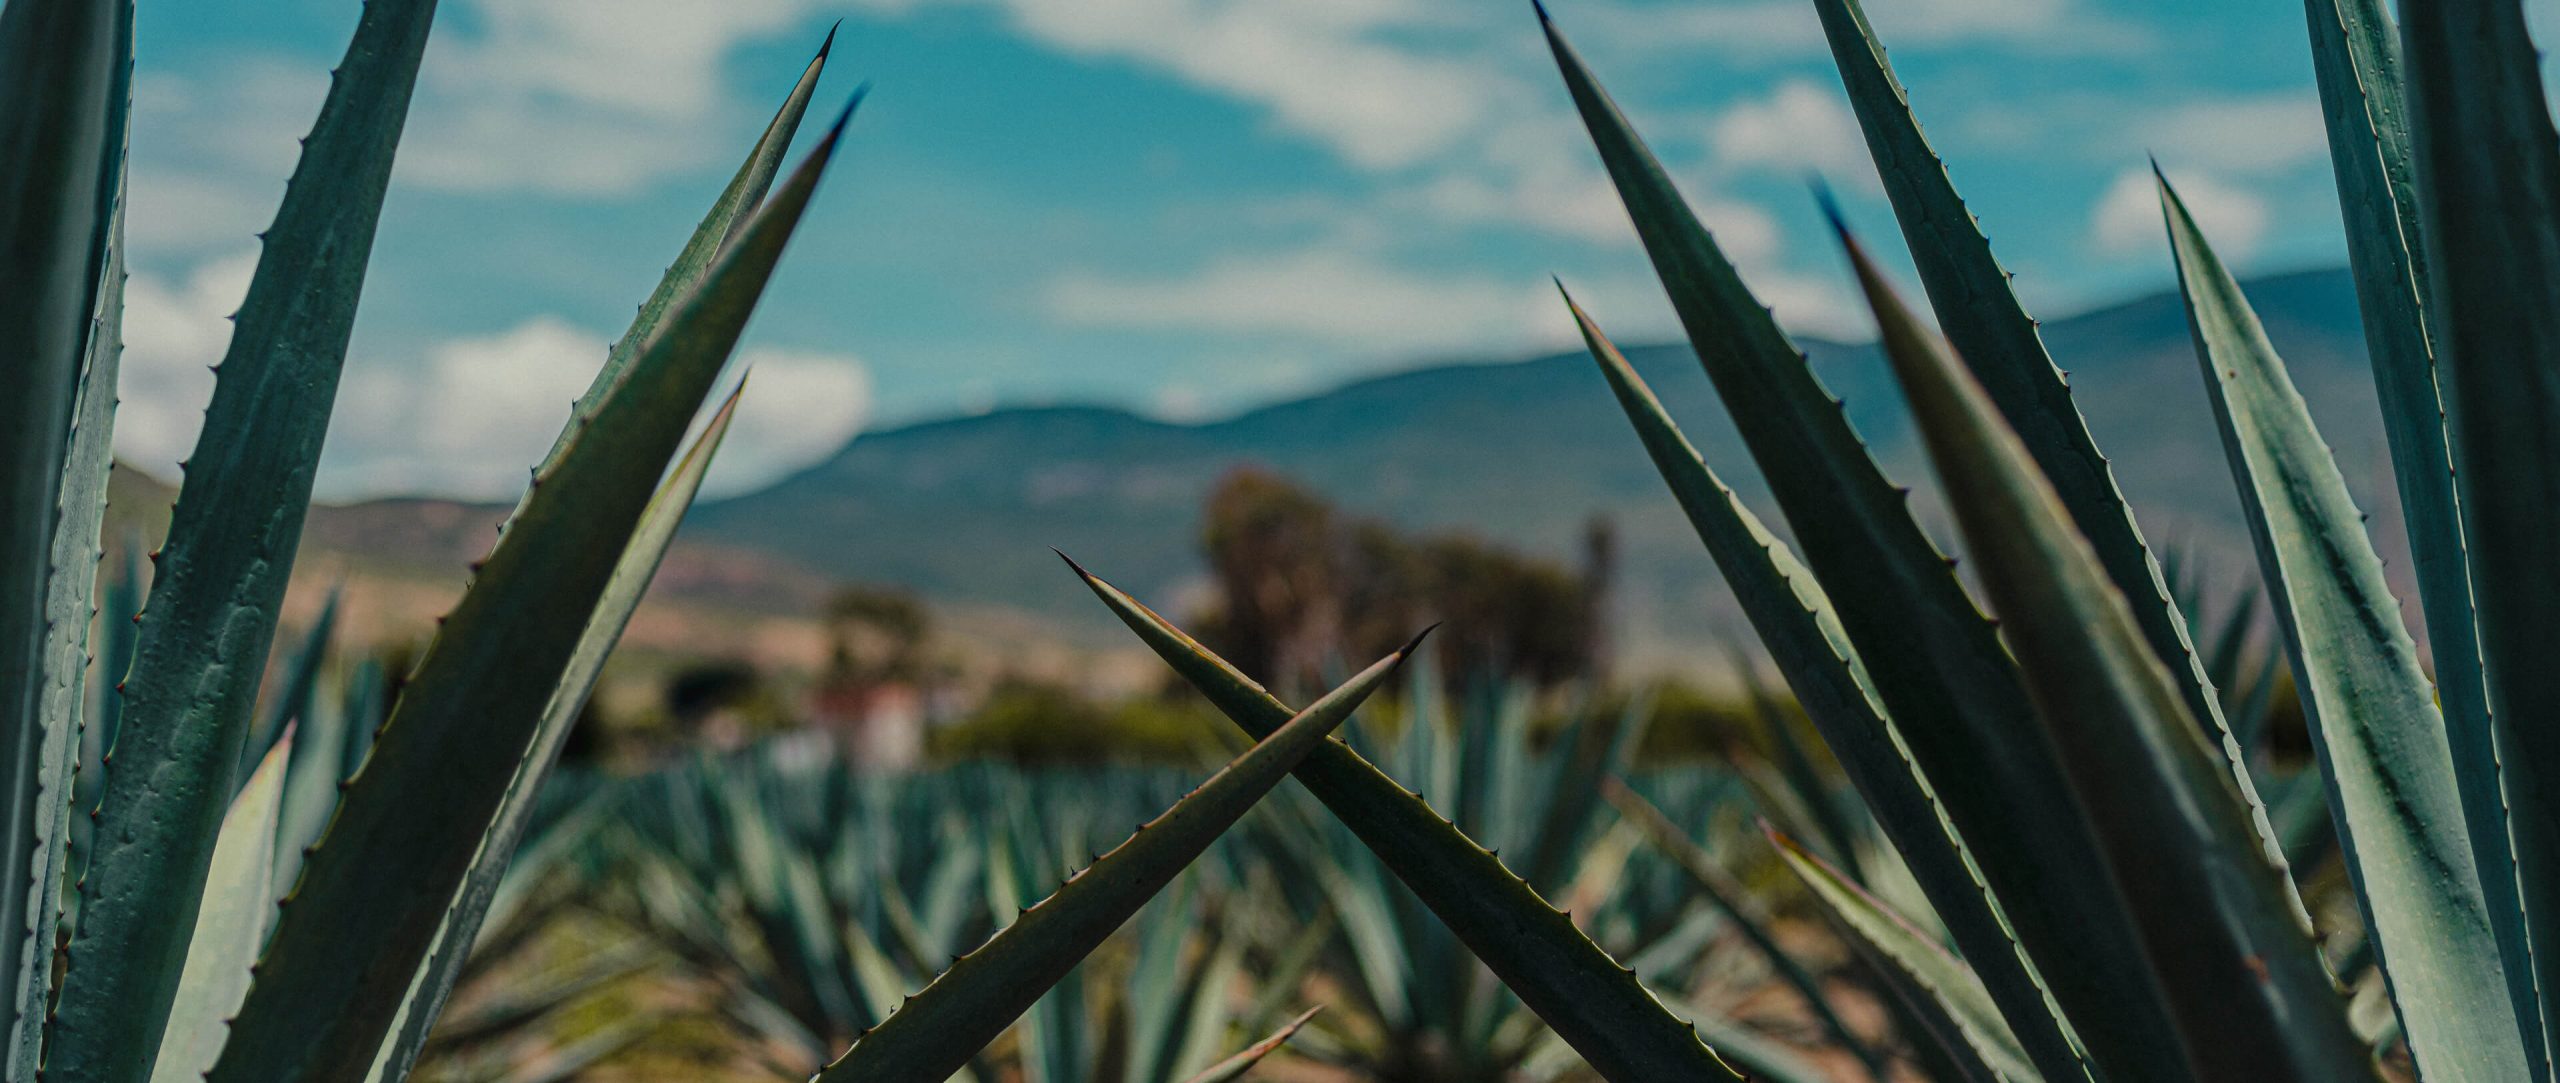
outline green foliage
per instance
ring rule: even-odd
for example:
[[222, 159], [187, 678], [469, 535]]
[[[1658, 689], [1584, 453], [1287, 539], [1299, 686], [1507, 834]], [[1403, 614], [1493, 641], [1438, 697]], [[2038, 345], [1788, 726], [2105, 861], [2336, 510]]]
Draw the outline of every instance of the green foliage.
[[[0, 675], [7, 860], [25, 876], [0, 894], [0, 925], [21, 930], [16, 950], [0, 954], [13, 1014], [4, 1078], [138, 1083], [146, 1079], [354, 1080], [404, 1077], [486, 915], [507, 906], [502, 874], [532, 822], [533, 796], [700, 481], [729, 415], [725, 408], [663, 482], [837, 139], [832, 131], [788, 184], [765, 196], [816, 77], [815, 64], [577, 412], [512, 526], [387, 711], [379, 671], [360, 666], [344, 683], [329, 654], [332, 602], [256, 707], [410, 95], [437, 5], [431, 0], [367, 3], [264, 245], [145, 596], [138, 568], [112, 578], [101, 644], [88, 643], [107, 490], [122, 276], [121, 215], [131, 9], [110, 0], [10, 0], [0, 14], [0, 220], [10, 251], [0, 262], [0, 321], [13, 345], [0, 358], [13, 414], [0, 458]], [[92, 716], [85, 677], [94, 656], [104, 690]]]
[[1193, 698], [1135, 697], [1107, 703], [1095, 701], [1073, 690], [1039, 682], [1017, 680], [1000, 683], [977, 710], [928, 734], [928, 751], [941, 760], [992, 759], [1024, 764], [1093, 764], [1122, 761], [1186, 764], [1217, 744], [1216, 715]]

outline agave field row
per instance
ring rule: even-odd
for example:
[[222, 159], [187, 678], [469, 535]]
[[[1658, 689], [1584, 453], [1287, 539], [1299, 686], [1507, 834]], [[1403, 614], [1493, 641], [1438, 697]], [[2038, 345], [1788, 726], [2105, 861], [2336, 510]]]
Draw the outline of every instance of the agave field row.
[[[840, 147], [852, 105], [785, 171], [824, 48], [603, 363], [488, 557], [394, 694], [342, 704], [261, 685], [435, 2], [367, 2], [263, 245], [147, 588], [99, 591], [100, 532], [116, 402], [133, 7], [122, 0], [8, 0], [0, 12], [0, 856], [1, 1004], [0, 1081], [330, 1083], [409, 1076], [473, 949], [536, 888], [506, 871], [526, 843], [627, 901], [622, 919], [737, 990], [733, 1008], [791, 1070], [828, 1080], [1235, 1078], [1295, 1033], [1313, 1054], [1392, 1080], [1584, 1071], [1620, 1083], [1912, 1070], [1942, 1081], [2549, 1081], [2560, 1018], [2560, 668], [2560, 150], [2519, 0], [2377, 0], [2305, 0], [2311, 52], [2418, 591], [2397, 600], [2338, 468], [2237, 282], [2164, 180], [2164, 250], [2185, 295], [2203, 392], [2250, 523], [2262, 590], [2307, 720], [2314, 768], [2271, 773], [2255, 696], [2162, 573], [2029, 317], [1927, 140], [1857, 0], [1812, 0], [1935, 320], [1909, 306], [1837, 208], [1830, 213], [1946, 499], [1970, 574], [1961, 576], [1554, 20], [1538, 18], [1569, 97], [1786, 530], [1742, 504], [1625, 362], [1590, 312], [1561, 304], [1846, 783], [1803, 754], [1681, 778], [1628, 762], [1626, 725], [1530, 743], [1498, 699], [1443, 710], [1426, 681], [1403, 695], [1404, 726], [1335, 736], [1418, 647], [1405, 645], [1301, 705], [1285, 703], [1130, 596], [1076, 567], [1101, 603], [1236, 726], [1237, 758], [1179, 781], [957, 774], [891, 783], [751, 759], [540, 798], [561, 745], [674, 532], [732, 415], [709, 405], [750, 314]], [[1814, 1037], [1852, 1062], [1807, 1069], [1704, 1004], [1716, 946], [1750, 954]], [[1752, 865], [1771, 861], [1860, 961], [1854, 971], [1794, 958]], [[1096, 990], [1087, 961], [1120, 968], [1134, 994]], [[2426, 629], [2430, 674], [2403, 619]]]

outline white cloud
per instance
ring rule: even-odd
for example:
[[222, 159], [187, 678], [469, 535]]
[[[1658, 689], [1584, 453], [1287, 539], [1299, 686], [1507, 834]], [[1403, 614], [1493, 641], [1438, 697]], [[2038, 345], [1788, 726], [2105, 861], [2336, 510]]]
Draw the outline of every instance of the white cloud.
[[[1021, 34], [1071, 55], [1131, 62], [1216, 93], [1260, 105], [1283, 130], [1315, 140], [1359, 167], [1401, 169], [1448, 151], [1495, 116], [1524, 89], [1517, 79], [1473, 50], [1427, 51], [1388, 41], [1390, 32], [1424, 25], [1444, 29], [1465, 21], [1463, 11], [1419, 0], [1361, 3], [1345, 0], [1275, 4], [1257, 0], [978, 0], [1001, 10]], [[917, 6], [909, 0], [890, 0], [873, 6], [899, 10]]]
[[[438, 342], [414, 360], [352, 356], [342, 378], [319, 486], [323, 497], [417, 492], [491, 499], [516, 497], [605, 356], [609, 336], [545, 315], [499, 332]], [[164, 477], [191, 450], [214, 380], [206, 367], [221, 357], [231, 331], [227, 317], [245, 291], [254, 252], [207, 263], [176, 282], [141, 273], [129, 281], [117, 440], [119, 457]], [[774, 347], [748, 347], [736, 362], [754, 375], [707, 487], [719, 492], [747, 489], [824, 457], [853, 436], [869, 412], [868, 371], [850, 357]]]
[[781, 348], [751, 347], [742, 351], [737, 363], [745, 371], [746, 387], [738, 412], [705, 487], [712, 495], [747, 491], [823, 460], [844, 446], [860, 429], [870, 414], [871, 386], [867, 367], [845, 355]]
[[316, 116], [328, 82], [325, 69], [309, 70], [271, 58], [249, 57], [227, 66], [218, 75], [193, 77], [159, 73], [141, 73], [134, 85], [127, 234], [136, 251], [167, 251], [197, 256], [236, 248], [268, 225], [298, 153], [298, 141]]
[[458, 192], [530, 190], [567, 196], [629, 193], [668, 176], [706, 165], [732, 141], [719, 138], [731, 119], [770, 109], [780, 100], [747, 102], [731, 92], [723, 77], [723, 63], [738, 46], [796, 28], [820, 6], [810, 0], [474, 0], [469, 23], [451, 19], [432, 42], [421, 75], [422, 90], [401, 154], [405, 181]]
[[1742, 167], [1762, 167], [1816, 174], [1835, 183], [1874, 187], [1874, 173], [1861, 129], [1835, 88], [1796, 78], [1779, 85], [1767, 98], [1739, 102], [1714, 120], [1709, 139], [1722, 165]]
[[1052, 317], [1068, 325], [1274, 334], [1379, 353], [1432, 348], [1458, 337], [1502, 337], [1553, 322], [1542, 318], [1557, 304], [1545, 284], [1461, 276], [1425, 275], [1339, 251], [1310, 250], [1266, 258], [1231, 257], [1171, 279], [1134, 279], [1075, 274], [1050, 283], [1042, 302]]
[[[1560, 12], [1566, 31], [1591, 44], [1663, 55], [1716, 51], [1733, 58], [1766, 61], [1820, 53], [1827, 47], [1814, 6], [1794, 0], [1687, 0], [1683, 2], [1630, 2], [1626, 0], [1586, 0]], [[2082, 0], [1877, 0], [1864, 6], [1879, 38], [1892, 48], [1915, 48], [1977, 43], [2027, 45], [2046, 53], [2121, 54], [2148, 50], [2155, 42], [2143, 28], [2094, 10]]]
[[[2199, 169], [2248, 174], [2262, 174], [2287, 169], [2306, 162], [2325, 159], [2327, 147], [2324, 122], [2316, 91], [2308, 89], [2193, 101], [2159, 111], [2140, 123], [2136, 130], [2143, 144], [2166, 163]], [[2120, 149], [2124, 140], [2113, 135], [2107, 145]]]
[[[1365, 356], [1390, 357], [1551, 347], [1574, 341], [1551, 283], [1417, 271], [1362, 254], [1332, 249], [1312, 249], [1258, 257], [1229, 257], [1189, 273], [1160, 278], [1122, 278], [1096, 274], [1069, 275], [1051, 282], [1042, 299], [1047, 312], [1061, 323], [1079, 326], [1277, 336]], [[1753, 272], [1752, 286], [1791, 329], [1831, 335], [1855, 328], [1854, 306], [1840, 288], [1818, 280]], [[1670, 333], [1659, 288], [1647, 278], [1574, 283], [1575, 295], [1595, 310], [1621, 313], [1612, 329], [1635, 340]]]
[[175, 477], [175, 466], [190, 453], [215, 381], [210, 367], [221, 359], [233, 329], [229, 319], [244, 295], [258, 256], [251, 250], [208, 261], [178, 279], [137, 272], [127, 281], [124, 298], [124, 348], [119, 371], [119, 403], [114, 434], [117, 457], [158, 476]]
[[[2265, 201], [2256, 194], [2202, 173], [2172, 171], [2171, 180], [2192, 216], [2219, 253], [2227, 259], [2245, 258], [2265, 235], [2271, 217]], [[2155, 179], [2147, 169], [2124, 170], [2110, 183], [2093, 208], [2090, 221], [2090, 239], [2100, 250], [2115, 253], [2156, 250], [2166, 243]]]
[[[802, 27], [820, 6], [813, 0], [469, 0], [469, 18], [444, 18], [429, 45], [400, 149], [398, 184], [442, 191], [607, 196], [633, 193], [663, 179], [716, 165], [737, 150], [737, 133], [776, 106], [787, 83], [778, 72], [756, 78], [754, 95], [732, 90], [724, 66], [737, 47]], [[193, 76], [149, 72], [137, 80], [134, 125], [134, 182], [129, 233], [137, 245], [194, 254], [231, 245], [266, 226], [328, 85], [326, 64], [314, 58], [249, 54]]]

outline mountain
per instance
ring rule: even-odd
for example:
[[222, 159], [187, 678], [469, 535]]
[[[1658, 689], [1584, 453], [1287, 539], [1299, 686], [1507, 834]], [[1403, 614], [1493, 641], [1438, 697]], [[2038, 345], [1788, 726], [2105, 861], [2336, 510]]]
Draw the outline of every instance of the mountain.
[[[903, 584], [937, 599], [1046, 614], [1076, 637], [1107, 635], [1111, 621], [1047, 551], [1054, 545], [1145, 598], [1172, 603], [1204, 581], [1197, 547], [1201, 498], [1220, 475], [1241, 463], [1260, 464], [1302, 481], [1351, 511], [1411, 527], [1461, 531], [1566, 559], [1590, 516], [1608, 515], [1619, 527], [1624, 563], [1617, 618], [1636, 665], [1670, 663], [1741, 629], [1732, 603], [1586, 355], [1576, 352], [1498, 363], [1452, 364], [1370, 379], [1214, 422], [1179, 425], [1101, 406], [1010, 409], [861, 435], [829, 459], [763, 490], [696, 508], [687, 541], [766, 554], [823, 576]], [[2044, 325], [2045, 337], [2155, 547], [2171, 549], [2235, 578], [2252, 558], [2178, 298], [2161, 293]], [[2391, 485], [2349, 277], [2325, 270], [2257, 278], [2247, 288], [2365, 507], [2388, 510]], [[1888, 372], [1871, 346], [1809, 341], [1808, 354], [1892, 478], [1926, 489], [1928, 475]], [[1753, 466], [1685, 345], [1656, 345], [1627, 351], [1708, 459], [1755, 506], [1777, 519]], [[2377, 515], [2377, 542], [2388, 556], [2400, 550], [2395, 524]], [[1923, 517], [1945, 523], [1923, 491]]]

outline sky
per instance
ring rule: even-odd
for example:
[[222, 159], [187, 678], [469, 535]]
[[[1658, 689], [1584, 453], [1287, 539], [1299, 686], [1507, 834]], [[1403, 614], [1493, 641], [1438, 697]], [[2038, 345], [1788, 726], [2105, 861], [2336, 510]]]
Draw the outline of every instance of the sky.
[[[1528, 0], [444, 0], [394, 175], [319, 484], [324, 499], [411, 492], [493, 499], [513, 497], [605, 353], [835, 21], [843, 23], [808, 129], [868, 80], [874, 87], [739, 352], [755, 376], [714, 478], [715, 491], [740, 492], [822, 458], [860, 431], [1012, 405], [1097, 401], [1177, 420], [1205, 419], [1422, 362], [1531, 356], [1574, 341], [1548, 276], [1560, 275], [1622, 341], [1669, 337], [1675, 326], [1546, 54]], [[2169, 284], [2146, 156], [2156, 154], [2212, 238], [2244, 273], [2341, 263], [2344, 255], [2298, 0], [1867, 0], [1922, 120], [2035, 312], [2061, 314]], [[164, 477], [189, 446], [264, 228], [359, 9], [355, 0], [142, 0], [138, 17], [121, 456]], [[1808, 0], [1550, 0], [1555, 17], [1627, 110], [1757, 290], [1797, 333], [1855, 339], [1869, 333], [1808, 191], [1821, 176], [1879, 247], [1899, 244]]]

